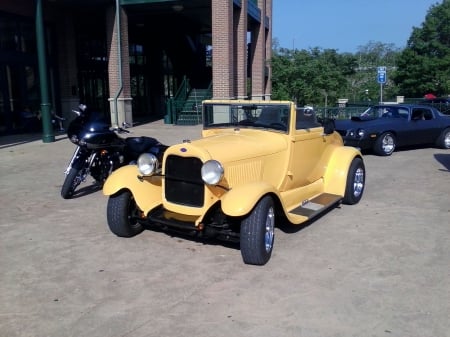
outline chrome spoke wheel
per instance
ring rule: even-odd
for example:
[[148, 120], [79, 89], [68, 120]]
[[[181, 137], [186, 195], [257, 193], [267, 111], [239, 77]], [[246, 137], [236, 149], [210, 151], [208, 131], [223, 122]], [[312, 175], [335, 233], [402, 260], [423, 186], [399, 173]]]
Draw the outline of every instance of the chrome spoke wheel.
[[272, 250], [274, 235], [274, 229], [275, 219], [274, 210], [272, 206], [268, 211], [267, 216], [265, 227], [265, 248], [266, 252], [270, 252]]
[[386, 132], [382, 134], [376, 139], [374, 146], [374, 152], [378, 155], [384, 156], [388, 156], [392, 154], [394, 151], [396, 147], [396, 140], [395, 135], [390, 132]]
[[445, 134], [444, 139], [444, 147], [448, 149], [449, 147], [450, 149], [450, 131], [449, 131]]
[[254, 208], [246, 218], [242, 220], [240, 231], [240, 242], [241, 254], [244, 262], [248, 264], [263, 265], [267, 263], [270, 259], [274, 244], [274, 238], [275, 234], [274, 230], [275, 224], [275, 209], [274, 202], [271, 196], [266, 195], [258, 202]]
[[347, 179], [345, 193], [343, 200], [344, 203], [352, 205], [358, 203], [362, 197], [365, 185], [365, 167], [362, 158], [356, 156], [353, 160], [349, 168], [347, 175]]
[[363, 167], [362, 169], [360, 166], [356, 171], [354, 177], [353, 189], [353, 193], [356, 198], [359, 198], [363, 191], [364, 187], [364, 176], [365, 176]]
[[382, 141], [382, 147], [384, 152], [387, 153], [391, 153], [394, 151], [395, 147], [395, 142], [393, 138], [390, 134], [386, 134], [388, 135], [385, 135]]

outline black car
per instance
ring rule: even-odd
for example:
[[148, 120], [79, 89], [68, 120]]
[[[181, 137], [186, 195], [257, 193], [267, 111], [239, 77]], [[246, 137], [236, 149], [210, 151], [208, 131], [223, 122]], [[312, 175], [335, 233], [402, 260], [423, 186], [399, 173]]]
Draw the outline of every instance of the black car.
[[363, 150], [372, 150], [377, 154], [383, 156], [388, 156], [392, 154], [397, 147], [423, 145], [433, 144], [441, 148], [450, 149], [450, 116], [442, 114], [440, 111], [430, 106], [422, 105], [400, 104], [393, 104], [391, 105], [381, 105], [373, 106], [369, 108], [359, 116], [354, 116], [349, 120], [335, 120], [335, 127], [342, 137], [346, 145], [357, 147]]

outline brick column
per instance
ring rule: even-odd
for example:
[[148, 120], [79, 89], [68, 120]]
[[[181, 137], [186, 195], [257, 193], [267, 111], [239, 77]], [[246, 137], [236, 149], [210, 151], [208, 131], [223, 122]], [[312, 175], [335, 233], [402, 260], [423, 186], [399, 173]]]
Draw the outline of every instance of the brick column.
[[255, 26], [252, 32], [252, 92], [252, 99], [261, 99], [265, 98], [265, 61], [266, 47], [265, 20], [266, 14], [265, 7], [265, 0], [258, 0], [258, 6], [261, 11], [261, 23]]
[[268, 100], [271, 98], [272, 90], [272, 68], [271, 64], [272, 54], [272, 26], [273, 0], [266, 0], [266, 5], [265, 9], [266, 11], [266, 15], [269, 19], [269, 24], [268, 31], [266, 31], [266, 64], [265, 64], [267, 71], [266, 70], [265, 87], [265, 99]]
[[236, 94], [238, 99], [245, 99], [248, 97], [247, 88], [247, 21], [248, 1], [241, 1], [241, 8], [235, 10], [234, 15], [235, 47], [235, 63], [236, 67], [235, 72], [235, 82]]
[[234, 42], [233, 35], [233, 0], [212, 0], [212, 53], [213, 67], [212, 71], [213, 85], [213, 98], [218, 99], [226, 99], [233, 98], [234, 94], [234, 73], [233, 60], [234, 50], [233, 46]]
[[[121, 57], [119, 61], [118, 44], [118, 37], [116, 23], [116, 10], [115, 6], [110, 6], [107, 10], [106, 17], [108, 60], [109, 87], [110, 99], [109, 97], [111, 116], [111, 125], [122, 126], [123, 121], [132, 125], [132, 112], [130, 78], [129, 51], [128, 32], [128, 18], [126, 12], [120, 7], [120, 29]], [[120, 85], [119, 64], [121, 61], [122, 77], [122, 91]], [[115, 97], [120, 92], [116, 103]]]

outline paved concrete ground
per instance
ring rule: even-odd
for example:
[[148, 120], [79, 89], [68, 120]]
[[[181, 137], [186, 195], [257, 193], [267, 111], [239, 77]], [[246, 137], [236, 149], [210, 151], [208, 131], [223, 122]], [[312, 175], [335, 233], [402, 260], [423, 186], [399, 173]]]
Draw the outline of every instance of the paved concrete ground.
[[[450, 151], [435, 149], [419, 149], [397, 152], [387, 159], [366, 154], [367, 182], [365, 194], [359, 205], [340, 206], [303, 229], [291, 233], [277, 229], [273, 257], [265, 267], [243, 265], [238, 249], [218, 243], [211, 244], [151, 231], [129, 239], [115, 237], [108, 229], [105, 216], [107, 199], [101, 192], [85, 186], [81, 197], [64, 201], [60, 196], [63, 172], [75, 147], [61, 134], [54, 143], [45, 144], [39, 139], [22, 143], [18, 139], [0, 138], [0, 231], [0, 337], [130, 337], [199, 336], [218, 337], [241, 336], [309, 336], [314, 337], [343, 336], [447, 337], [450, 332]], [[200, 136], [200, 128], [165, 125], [159, 121], [133, 128], [135, 135], [151, 135], [168, 144]]]

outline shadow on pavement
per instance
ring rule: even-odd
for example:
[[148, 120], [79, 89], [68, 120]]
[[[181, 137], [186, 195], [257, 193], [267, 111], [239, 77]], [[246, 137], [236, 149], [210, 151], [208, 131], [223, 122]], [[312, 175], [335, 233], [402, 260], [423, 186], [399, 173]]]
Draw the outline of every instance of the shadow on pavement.
[[[444, 154], [440, 153], [434, 155], [435, 159], [444, 166], [446, 170], [447, 171], [450, 172], [450, 154]], [[441, 169], [442, 171], [446, 171], [445, 170]]]
[[[43, 139], [42, 133], [25, 133], [23, 134], [16, 134], [10, 135], [0, 136], [0, 149], [11, 147], [41, 140]], [[61, 132], [57, 133], [55, 131], [55, 141], [59, 141], [66, 138], [67, 136], [65, 132]]]
[[87, 186], [83, 186], [82, 188], [77, 189], [71, 199], [75, 199], [83, 197], [97, 192], [101, 190], [102, 190], [102, 186], [98, 185], [100, 184], [93, 183], [93, 184]]

